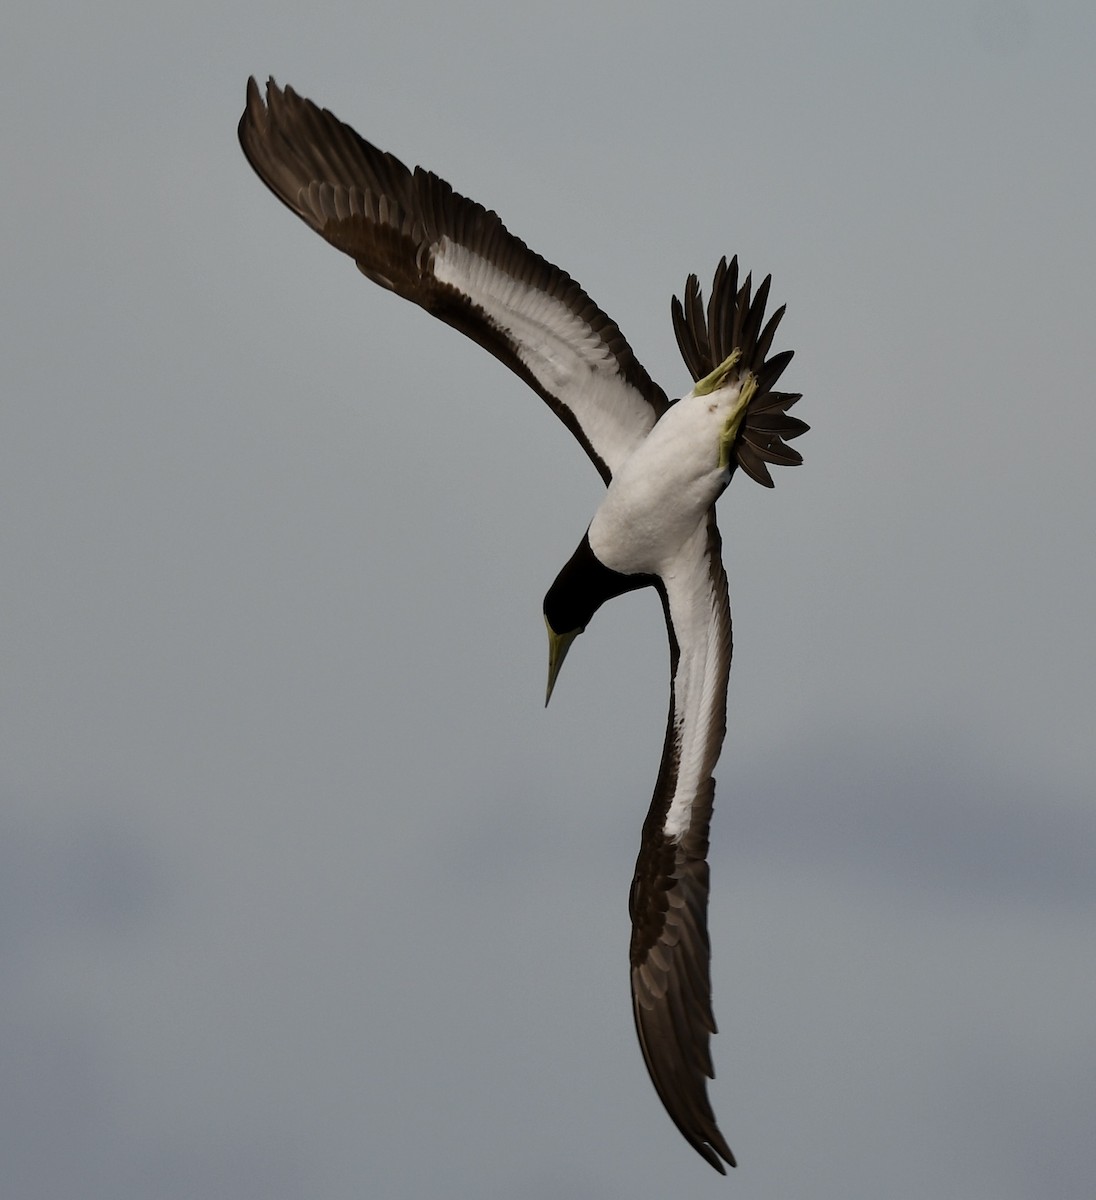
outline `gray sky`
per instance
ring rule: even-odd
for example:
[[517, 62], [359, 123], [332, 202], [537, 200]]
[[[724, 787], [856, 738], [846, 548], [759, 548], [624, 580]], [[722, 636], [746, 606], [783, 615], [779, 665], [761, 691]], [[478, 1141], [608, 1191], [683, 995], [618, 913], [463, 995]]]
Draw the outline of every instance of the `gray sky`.
[[[1093, 393], [1096, 17], [1090, 3], [763, 4], [517, 6], [209, 3], [19, 4], [2, 41], [0, 371], [3, 599], [0, 761], [0, 1195], [114, 1200], [723, 1196], [825, 1200], [1089, 1200], [1096, 1071], [1096, 893]], [[626, 897], [666, 714], [667, 652], [656, 599], [633, 594], [604, 611], [570, 657], [547, 714], [541, 597], [591, 517], [601, 486], [581, 452], [533, 395], [477, 347], [372, 285], [276, 203], [247, 168], [234, 136], [249, 73], [292, 84], [410, 163], [428, 164], [583, 282], [671, 395], [688, 386], [669, 322], [669, 296], [728, 252], [772, 282], [810, 434], [771, 494], [740, 478], [719, 505], [736, 622], [730, 717], [713, 830], [714, 1107], [742, 1166], [724, 1182], [687, 1148], [659, 1107], [636, 1048], [628, 1005]]]

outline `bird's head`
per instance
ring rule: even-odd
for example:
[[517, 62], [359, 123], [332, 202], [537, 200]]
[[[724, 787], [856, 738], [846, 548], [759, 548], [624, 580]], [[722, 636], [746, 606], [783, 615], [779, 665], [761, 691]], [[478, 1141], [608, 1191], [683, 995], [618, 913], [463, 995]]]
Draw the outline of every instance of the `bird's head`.
[[605, 566], [594, 554], [586, 534], [572, 556], [560, 571], [544, 599], [543, 611], [549, 639], [549, 663], [546, 704], [550, 699], [560, 668], [572, 642], [584, 631], [596, 612], [608, 599], [656, 582], [651, 575], [624, 575]]
[[543, 612], [549, 640], [548, 676], [545, 705], [549, 702], [561, 666], [572, 643], [584, 630], [604, 598], [591, 586], [591, 572], [586, 558], [594, 559], [585, 538], [583, 543], [561, 571], [544, 598]]
[[591, 549], [588, 536], [584, 536], [575, 552], [560, 571], [544, 598], [543, 613], [549, 639], [548, 678], [545, 705], [549, 702], [559, 671], [570, 647], [579, 634], [583, 632], [598, 609], [615, 591], [607, 585], [606, 575], [616, 575], [603, 566]]

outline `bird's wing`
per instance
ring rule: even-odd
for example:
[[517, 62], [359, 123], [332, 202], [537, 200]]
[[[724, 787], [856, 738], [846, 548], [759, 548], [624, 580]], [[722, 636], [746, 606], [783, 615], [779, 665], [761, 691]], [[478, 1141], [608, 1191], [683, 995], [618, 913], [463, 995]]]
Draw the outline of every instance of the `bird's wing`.
[[641, 366], [617, 326], [567, 274], [538, 255], [507, 231], [497, 214], [456, 193], [445, 181], [420, 167], [412, 171], [392, 155], [375, 148], [329, 112], [270, 80], [265, 103], [252, 77], [239, 130], [240, 145], [253, 168], [279, 199], [334, 246], [351, 256], [366, 276], [412, 301], [480, 343], [541, 395], [583, 446], [606, 482], [645, 436], [668, 405], [666, 397]]
[[798, 451], [784, 444], [810, 429], [806, 423], [786, 413], [802, 396], [771, 390], [793, 357], [793, 351], [785, 351], [766, 358], [785, 308], [780, 306], [762, 328], [771, 277], [765, 278], [751, 299], [751, 276], [739, 288], [737, 256], [729, 264], [722, 258], [715, 272], [711, 293], [706, 309], [696, 275], [688, 275], [683, 302], [675, 296], [670, 307], [679, 348], [694, 381], [702, 379], [715, 369], [736, 346], [744, 350], [743, 367], [755, 373], [758, 385], [737, 436], [731, 457], [732, 467], [739, 466], [754, 480], [771, 489], [773, 482], [766, 464], [797, 465], [803, 461]]
[[707, 919], [709, 885], [708, 834], [714, 795], [713, 771], [726, 731], [726, 700], [732, 645], [727, 587], [714, 509], [659, 582], [671, 646], [671, 696], [664, 752], [651, 806], [645, 822], [629, 904], [632, 923], [631, 982], [636, 1029], [650, 1077], [669, 1115], [690, 1144], [715, 1168], [725, 1174], [723, 1162], [736, 1165], [733, 1155], [718, 1127], [707, 1096], [707, 1079], [714, 1076], [709, 1047], [710, 1036], [716, 1032], [711, 1003]]

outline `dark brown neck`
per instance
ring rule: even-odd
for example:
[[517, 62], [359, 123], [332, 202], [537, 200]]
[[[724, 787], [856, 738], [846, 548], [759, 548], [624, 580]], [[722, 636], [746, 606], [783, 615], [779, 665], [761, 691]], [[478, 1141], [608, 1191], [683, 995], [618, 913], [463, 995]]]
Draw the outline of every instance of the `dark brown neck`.
[[584, 630], [599, 607], [611, 598], [656, 583], [657, 577], [648, 574], [626, 575], [608, 568], [595, 556], [589, 543], [588, 534], [584, 536], [577, 549], [561, 570], [544, 599], [544, 614], [551, 629], [559, 634]]

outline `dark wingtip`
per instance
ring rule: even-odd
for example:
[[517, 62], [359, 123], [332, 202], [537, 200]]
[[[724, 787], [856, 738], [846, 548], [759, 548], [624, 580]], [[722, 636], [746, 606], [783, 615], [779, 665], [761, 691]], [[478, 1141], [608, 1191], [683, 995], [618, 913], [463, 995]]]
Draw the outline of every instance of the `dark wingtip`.
[[717, 1129], [716, 1132], [717, 1141], [711, 1139], [701, 1142], [693, 1142], [693, 1146], [710, 1165], [722, 1175], [727, 1175], [726, 1166], [737, 1168], [737, 1162], [733, 1153]]
[[250, 76], [246, 85], [245, 107], [237, 126], [237, 131], [239, 143], [246, 153], [248, 148], [247, 132], [250, 124], [254, 121], [256, 108], [262, 109], [263, 107], [260, 93], [254, 76]]
[[750, 402], [732, 453], [732, 472], [737, 466], [762, 486], [774, 487], [767, 464], [790, 466], [801, 464], [802, 456], [785, 443], [807, 431], [806, 423], [787, 416], [787, 410], [800, 398], [800, 394], [775, 392], [774, 387], [793, 358], [793, 350], [768, 354], [786, 306], [780, 305], [765, 322], [765, 311], [772, 280], [768, 274], [753, 292], [750, 274], [739, 287], [737, 255], [729, 262], [723, 257], [715, 271], [711, 294], [705, 309], [696, 275], [688, 276], [683, 301], [672, 298], [673, 325], [680, 352], [695, 382], [709, 374], [737, 348], [741, 351], [743, 368], [755, 376], [758, 388]]
[[[716, 1171], [725, 1176], [727, 1173], [726, 1168], [715, 1150], [707, 1144], [703, 1144], [695, 1147], [702, 1156]], [[732, 1168], [737, 1165], [733, 1160], [728, 1162]]]

